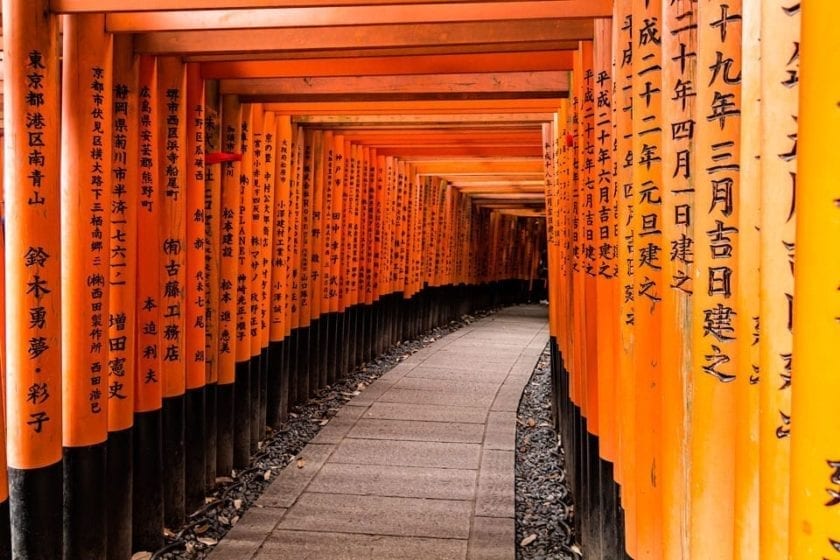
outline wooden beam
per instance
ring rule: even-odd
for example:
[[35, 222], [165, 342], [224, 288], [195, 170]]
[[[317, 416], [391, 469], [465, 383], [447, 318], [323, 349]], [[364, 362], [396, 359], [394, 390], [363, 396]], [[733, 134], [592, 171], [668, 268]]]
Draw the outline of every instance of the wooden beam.
[[566, 41], [591, 39], [593, 34], [593, 21], [586, 19], [541, 19], [537, 20], [505, 20], [489, 25], [485, 22], [430, 24], [409, 24], [298, 28], [167, 32], [138, 34], [135, 38], [135, 48], [138, 53], [157, 54], [243, 53], [288, 50], [359, 48], [383, 48], [421, 46], [458, 45], [536, 41]]
[[377, 148], [377, 155], [390, 156], [395, 156], [401, 159], [406, 159], [419, 156], [424, 157], [432, 156], [445, 158], [462, 156], [469, 157], [539, 157], [542, 153], [542, 146], [511, 146], [489, 147], [463, 146], [446, 147], [407, 146], [394, 148]]
[[[95, 12], [151, 12], [194, 10], [267, 9], [276, 8], [332, 6], [389, 5], [397, 3], [404, 4], [443, 4], [472, 3], [476, 0], [50, 0], [50, 10], [54, 13]], [[505, 0], [483, 0], [487, 2], [505, 3]]]
[[523, 41], [502, 43], [439, 45], [432, 45], [384, 48], [352, 48], [300, 50], [284, 49], [256, 52], [209, 54], [202, 53], [185, 55], [184, 60], [190, 62], [279, 61], [328, 58], [354, 58], [377, 57], [416, 56], [462, 54], [479, 54], [483, 53], [500, 54], [523, 52], [553, 52], [575, 50], [579, 47], [579, 41], [552, 41]]
[[207, 79], [355, 76], [477, 73], [488, 72], [526, 72], [571, 70], [572, 56], [573, 51], [527, 51], [514, 53], [491, 53], [366, 57], [252, 61], [210, 62], [202, 63], [202, 76]]
[[[386, 122], [436, 123], [461, 122], [485, 123], [480, 116], [469, 117], [458, 115], [458, 113], [473, 113], [477, 115], [488, 115], [488, 123], [525, 123], [550, 122], [553, 118], [553, 113], [560, 104], [560, 99], [539, 99], [535, 100], [487, 100], [483, 101], [467, 100], [431, 101], [427, 100], [407, 101], [379, 101], [304, 103], [267, 103], [264, 109], [284, 114], [302, 115], [296, 118], [298, 123], [352, 124]], [[372, 118], [377, 115], [383, 115], [382, 119]]]
[[380, 95], [395, 96], [399, 94], [462, 94], [476, 96], [483, 94], [500, 94], [513, 93], [524, 96], [547, 95], [558, 97], [568, 90], [568, 72], [556, 71], [537, 72], [477, 73], [435, 75], [318, 77], [268, 78], [221, 80], [220, 87], [221, 94], [236, 94], [242, 96], [311, 95], [340, 95], [344, 97], [362, 94], [367, 99]]
[[457, 3], [396, 4], [385, 7], [376, 5], [218, 10], [186, 10], [162, 12], [125, 12], [108, 14], [106, 21], [106, 30], [112, 33], [162, 31], [184, 31], [197, 30], [314, 27], [424, 23], [477, 22], [554, 18], [578, 18], [609, 17], [612, 11], [611, 0], [522, 0], [502, 3], [485, 1]]
[[540, 159], [517, 159], [511, 160], [497, 159], [487, 160], [465, 159], [460, 160], [454, 159], [441, 160], [437, 161], [431, 160], [417, 160], [412, 162], [416, 173], [423, 175], [464, 175], [496, 173], [501, 174], [531, 172], [543, 172], [544, 162]]
[[[296, 116], [292, 119], [295, 124], [314, 126], [325, 126], [331, 128], [356, 128], [361, 127], [381, 129], [404, 129], [409, 127], [422, 128], [434, 127], [441, 128], [474, 127], [481, 126], [489, 128], [510, 127], [519, 127], [523, 125], [550, 122], [553, 118], [553, 113], [543, 112], [531, 112], [516, 114], [496, 111], [458, 114], [458, 113], [441, 113], [440, 107], [437, 113], [417, 114], [415, 108], [406, 107], [405, 112], [394, 114], [365, 114], [352, 111], [353, 107], [343, 106], [327, 114], [314, 114], [306, 111], [312, 109], [311, 105], [290, 113]], [[295, 108], [280, 104], [267, 104], [265, 109], [281, 113]], [[448, 102], [443, 111], [455, 111]], [[416, 105], [421, 102], [407, 103], [401, 105]], [[400, 104], [389, 104], [393, 110], [400, 111], [392, 106]]]

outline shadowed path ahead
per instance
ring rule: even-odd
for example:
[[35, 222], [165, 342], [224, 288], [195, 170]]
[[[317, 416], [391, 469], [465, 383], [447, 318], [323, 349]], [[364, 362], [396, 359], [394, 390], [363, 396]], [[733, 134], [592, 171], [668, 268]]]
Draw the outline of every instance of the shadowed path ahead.
[[491, 560], [514, 559], [514, 449], [518, 400], [548, 339], [546, 311], [544, 306], [518, 306], [503, 310], [444, 337], [406, 359], [346, 404], [278, 477], [211, 554], [210, 560], [266, 560], [285, 557], [297, 560]]

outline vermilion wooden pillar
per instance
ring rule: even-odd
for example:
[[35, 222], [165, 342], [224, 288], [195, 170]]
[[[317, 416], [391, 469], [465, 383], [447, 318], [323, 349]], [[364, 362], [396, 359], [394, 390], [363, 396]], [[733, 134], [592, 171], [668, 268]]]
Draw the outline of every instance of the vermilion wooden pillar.
[[840, 520], [839, 487], [840, 443], [836, 396], [840, 390], [840, 378], [836, 375], [840, 357], [840, 261], [835, 240], [840, 238], [840, 162], [836, 156], [840, 118], [840, 76], [834, 71], [840, 38], [835, 26], [840, 17], [840, 4], [829, 2], [803, 2], [801, 6], [802, 36], [800, 60], [798, 160], [795, 287], [794, 302], [794, 389], [792, 394], [790, 558], [797, 560], [837, 556], [840, 545]]
[[58, 21], [50, 14], [47, 0], [4, 0], [1, 7], [4, 18], [4, 136], [5, 140], [4, 197], [6, 221], [18, 225], [7, 230], [5, 251], [7, 360], [7, 415], [12, 557], [24, 560], [43, 560], [60, 558], [62, 553], [62, 517], [60, 508], [62, 489], [61, 449], [62, 445], [61, 354], [59, 135], [59, 64]]
[[[241, 172], [241, 164], [238, 160], [221, 163], [220, 175], [221, 187], [219, 225], [220, 234], [219, 253], [218, 326], [219, 333], [217, 403], [217, 474], [226, 477], [234, 468], [234, 407], [237, 352], [237, 296], [239, 218], [240, 197], [239, 192], [239, 176]], [[236, 96], [226, 95], [222, 97], [221, 144], [224, 151], [231, 153], [239, 151], [241, 124], [241, 107]]]
[[159, 249], [160, 255], [160, 292], [161, 366], [163, 390], [164, 510], [166, 527], [179, 527], [186, 517], [185, 500], [185, 417], [186, 367], [186, 330], [187, 300], [186, 289], [187, 265], [186, 206], [187, 192], [186, 169], [186, 98], [187, 94], [185, 65], [177, 57], [161, 57], [158, 61], [158, 100], [160, 104], [158, 123], [160, 137], [158, 147], [161, 213]]
[[132, 544], [133, 468], [134, 464], [133, 437], [137, 359], [137, 268], [138, 250], [137, 223], [139, 196], [139, 111], [138, 81], [139, 58], [134, 54], [130, 37], [117, 35], [114, 39], [112, 174], [110, 190], [111, 226], [109, 317], [108, 396], [107, 501], [107, 542], [108, 558], [130, 557]]
[[[736, 319], [738, 361], [734, 386], [738, 421], [735, 428], [735, 448], [734, 547], [733, 560], [745, 560], [759, 557], [759, 505], [761, 500], [758, 481], [763, 475], [759, 469], [759, 392], [762, 387], [759, 363], [761, 317], [759, 268], [762, 250], [739, 251], [737, 259], [741, 288], [736, 295], [739, 314]], [[742, 65], [742, 125], [740, 136], [741, 148], [739, 208], [739, 237], [744, 247], [761, 247], [761, 193], [762, 189], [761, 154], [762, 135], [760, 117], [764, 100], [761, 85], [762, 65], [755, 62]], [[742, 57], [746, 61], [757, 61], [761, 59], [760, 29], [763, 3], [759, 0], [744, 0], [743, 7]]]
[[[161, 253], [156, 250], [137, 251], [137, 294], [135, 304], [137, 339], [136, 349], [134, 443], [135, 456], [133, 486], [144, 489], [134, 496], [132, 507], [132, 541], [134, 550], [155, 550], [163, 545], [163, 512], [162, 400], [163, 388], [161, 363], [162, 353], [162, 324], [160, 312]], [[159, 147], [157, 59], [141, 55], [139, 63], [138, 96], [138, 152], [136, 156], [139, 168], [139, 198], [137, 212], [138, 232], [143, 231], [143, 241], [153, 248], [159, 247], [161, 236], [160, 225], [162, 205], [159, 170], [160, 161], [157, 155]]]
[[112, 97], [112, 38], [104, 33], [104, 15], [73, 15], [64, 18], [62, 113], [61, 203], [62, 251], [62, 394], [64, 465], [64, 559], [106, 559], [106, 522], [107, 505], [104, 480], [106, 472], [106, 443], [108, 427], [108, 403], [112, 389], [109, 372], [109, 348], [121, 348], [128, 340], [120, 337], [109, 338], [110, 249]]
[[205, 146], [205, 87], [198, 64], [187, 64], [187, 71], [185, 99], [185, 161], [184, 165], [185, 240], [186, 265], [185, 280], [185, 341], [184, 345], [185, 377], [185, 467], [186, 471], [185, 494], [186, 512], [191, 513], [203, 505], [205, 492], [205, 478], [198, 473], [205, 473], [206, 465], [206, 353], [206, 287], [205, 170], [204, 152]]
[[[703, 232], [695, 238], [696, 277], [692, 321], [692, 341], [691, 420], [689, 550], [691, 557], [728, 559], [733, 556], [734, 498], [734, 439], [736, 419], [734, 380], [737, 360], [737, 337], [745, 333], [736, 333], [738, 275], [737, 270], [739, 173], [741, 33], [741, 2], [737, 0], [705, 0], [698, 12], [698, 84], [696, 103], [698, 117], [695, 124], [697, 166], [696, 199], [695, 232]], [[714, 539], [703, 537], [714, 534]]]

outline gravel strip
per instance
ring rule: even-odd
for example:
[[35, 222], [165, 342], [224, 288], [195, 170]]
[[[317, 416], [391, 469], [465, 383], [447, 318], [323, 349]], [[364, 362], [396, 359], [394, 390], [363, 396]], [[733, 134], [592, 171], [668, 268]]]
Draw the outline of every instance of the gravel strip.
[[375, 380], [412, 354], [446, 335], [495, 312], [491, 310], [463, 316], [457, 321], [452, 321], [447, 325], [433, 329], [418, 339], [399, 343], [372, 361], [364, 364], [335, 384], [322, 389], [309, 401], [292, 409], [289, 420], [263, 442], [248, 468], [233, 473], [232, 477], [217, 478], [218, 485], [208, 496], [203, 507], [189, 516], [187, 524], [176, 532], [165, 530], [166, 545], [156, 552], [136, 553], [131, 560], [203, 560], [262, 493], [285, 466], [292, 462], [303, 448], [338, 411], [347, 402]]
[[564, 467], [564, 452], [551, 420], [550, 392], [551, 384], [549, 351], [547, 347], [540, 358], [532, 376], [523, 393], [518, 410], [515, 471], [516, 483], [516, 560], [579, 559], [581, 550], [575, 545], [573, 526], [574, 507], [571, 492], [567, 484]]

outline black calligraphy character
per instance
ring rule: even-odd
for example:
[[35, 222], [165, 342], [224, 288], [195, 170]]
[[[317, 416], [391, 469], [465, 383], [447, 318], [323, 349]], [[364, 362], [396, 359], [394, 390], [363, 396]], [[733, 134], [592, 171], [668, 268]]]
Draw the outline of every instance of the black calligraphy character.
[[735, 329], [733, 323], [733, 317], [738, 314], [730, 307], [718, 303], [716, 307], [704, 310], [703, 337], [711, 335], [719, 341], [724, 342], [734, 340]]
[[27, 395], [26, 400], [34, 404], [43, 404], [50, 397], [47, 383], [35, 383], [27, 389]]
[[721, 75], [722, 76], [725, 84], [732, 85], [736, 85], [741, 83], [741, 72], [734, 76], [731, 74], [735, 62], [732, 57], [724, 58], [722, 51], [716, 51], [716, 61], [708, 68], [713, 72], [709, 84], [709, 86], [713, 85]]
[[724, 372], [717, 368], [730, 362], [731, 358], [721, 351], [720, 347], [713, 344], [711, 347], [712, 353], [704, 356], [706, 363], [702, 368], [703, 372], [713, 376], [723, 383], [728, 383], [735, 380], [735, 376]]
[[50, 419], [46, 412], [37, 412], [30, 415], [31, 420], [27, 422], [27, 424], [33, 426], [35, 433], [41, 433], [43, 428], [44, 423], [50, 420]]
[[742, 19], [740, 15], [736, 14], [729, 14], [729, 5], [724, 3], [720, 5], [721, 9], [721, 14], [720, 19], [715, 21], [709, 25], [713, 28], [718, 28], [720, 32], [720, 39], [722, 43], [726, 41], [728, 27], [729, 23], [739, 21]]

